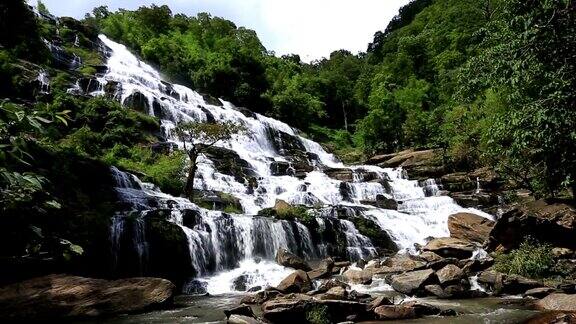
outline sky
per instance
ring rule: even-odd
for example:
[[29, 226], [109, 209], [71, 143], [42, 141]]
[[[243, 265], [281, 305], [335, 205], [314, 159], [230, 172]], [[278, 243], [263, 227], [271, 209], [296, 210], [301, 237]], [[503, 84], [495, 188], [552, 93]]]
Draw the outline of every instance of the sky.
[[[168, 4], [173, 13], [183, 13], [189, 15], [195, 15], [200, 12], [206, 12], [231, 20], [238, 26], [243, 26], [256, 31], [264, 46], [278, 55], [297, 53], [306, 62], [328, 56], [334, 50], [345, 49], [354, 53], [365, 51], [375, 32], [384, 29], [390, 20], [397, 14], [400, 7], [409, 2], [409, 0], [121, 0], [42, 0], [50, 12], [58, 16], [69, 16], [80, 18], [97, 6], [106, 5], [111, 11], [120, 8], [133, 9], [154, 3], [158, 5]], [[29, 0], [34, 5], [36, 0]]]

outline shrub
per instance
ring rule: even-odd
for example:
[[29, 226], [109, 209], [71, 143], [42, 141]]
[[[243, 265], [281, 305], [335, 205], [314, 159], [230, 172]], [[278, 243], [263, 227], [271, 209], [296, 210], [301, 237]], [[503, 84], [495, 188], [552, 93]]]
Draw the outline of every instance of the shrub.
[[498, 271], [509, 274], [515, 274], [531, 278], [541, 278], [550, 274], [553, 269], [554, 263], [551, 251], [551, 246], [547, 244], [542, 244], [531, 238], [527, 238], [519, 247], [518, 249], [514, 250], [507, 254], [498, 254], [495, 259], [495, 264], [494, 268]]
[[167, 155], [154, 153], [150, 148], [144, 147], [129, 147], [117, 144], [104, 155], [103, 159], [108, 163], [112, 165], [116, 165], [128, 170], [142, 174], [142, 179], [153, 183], [159, 186], [162, 191], [175, 195], [179, 195], [182, 191], [184, 181], [185, 155], [182, 151], [174, 151]]
[[328, 307], [324, 305], [314, 305], [307, 310], [306, 314], [306, 318], [309, 323], [314, 324], [327, 324], [331, 323], [330, 318]]

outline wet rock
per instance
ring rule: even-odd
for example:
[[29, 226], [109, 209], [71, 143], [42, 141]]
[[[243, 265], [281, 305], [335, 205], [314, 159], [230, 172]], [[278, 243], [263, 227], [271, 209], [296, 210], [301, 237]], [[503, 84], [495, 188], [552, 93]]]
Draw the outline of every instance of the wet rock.
[[435, 279], [434, 271], [430, 269], [420, 270], [408, 272], [403, 274], [393, 275], [391, 278], [391, 285], [395, 290], [408, 295], [415, 295], [423, 288], [425, 284], [429, 283]]
[[391, 300], [384, 296], [379, 296], [370, 302], [368, 308], [369, 311], [373, 311], [376, 308], [380, 306], [389, 305], [393, 305], [393, 303]]
[[83, 92], [86, 93], [91, 93], [100, 89], [101, 85], [99, 81], [95, 78], [91, 77], [83, 77], [78, 80], [78, 84]]
[[458, 282], [463, 278], [464, 274], [462, 270], [456, 266], [451, 264], [449, 264], [444, 267], [436, 272], [436, 275], [441, 285], [448, 285], [452, 283]]
[[444, 290], [441, 286], [436, 284], [437, 285], [426, 285], [424, 288], [424, 289], [427, 293], [435, 296], [441, 299], [451, 298], [450, 297], [452, 296], [449, 294], [444, 292]]
[[319, 297], [316, 298], [323, 300], [346, 300], [348, 295], [346, 289], [342, 287], [337, 286], [330, 289], [325, 293], [317, 296]]
[[397, 254], [384, 260], [381, 264], [380, 268], [376, 269], [374, 273], [381, 274], [392, 274], [410, 271], [422, 269], [426, 266], [426, 262], [418, 260], [408, 255], [401, 254]]
[[295, 269], [299, 270], [308, 271], [312, 270], [309, 264], [301, 258], [283, 248], [281, 248], [277, 251], [275, 259], [278, 264]]
[[435, 253], [443, 257], [454, 257], [460, 259], [465, 259], [471, 257], [473, 252], [478, 247], [471, 242], [460, 239], [447, 237], [449, 238], [437, 238], [433, 239], [426, 244], [423, 249], [425, 251], [430, 251]]
[[260, 291], [255, 294], [250, 295], [246, 296], [241, 299], [241, 303], [250, 304], [261, 304], [267, 301], [277, 297], [282, 294], [280, 293], [282, 292], [275, 290], [263, 290], [265, 291]]
[[448, 195], [452, 198], [461, 206], [467, 208], [473, 207], [476, 208], [480, 208], [485, 211], [487, 208], [491, 208], [498, 205], [498, 195], [494, 193], [484, 192], [480, 192], [473, 191], [469, 192], [449, 192]]
[[442, 259], [442, 257], [433, 252], [429, 251], [424, 251], [417, 256], [418, 258], [423, 260], [427, 262], [433, 262], [438, 261]]
[[351, 182], [354, 180], [353, 177], [353, 172], [351, 169], [347, 168], [328, 168], [323, 171], [330, 178], [345, 182]]
[[202, 281], [194, 279], [189, 281], [183, 286], [183, 292], [184, 294], [193, 295], [206, 295], [207, 293], [207, 288], [208, 284], [206, 281]]
[[556, 311], [549, 311], [540, 313], [533, 316], [522, 324], [576, 324], [576, 312]]
[[210, 105], [218, 106], [222, 107], [223, 105], [223, 104], [219, 99], [208, 94], [201, 94], [201, 95], [206, 103]]
[[374, 308], [374, 312], [376, 319], [381, 320], [399, 320], [412, 319], [417, 317], [415, 309], [411, 307], [400, 305], [385, 305]]
[[281, 281], [277, 288], [279, 290], [285, 293], [305, 293], [312, 290], [312, 284], [307, 274], [302, 270], [297, 270]]
[[317, 291], [321, 293], [326, 292], [331, 289], [335, 287], [340, 287], [345, 289], [349, 288], [349, 285], [337, 279], [329, 279], [325, 281], [318, 287]]
[[546, 242], [555, 247], [562, 247], [570, 249], [576, 249], [576, 240], [573, 239], [576, 232], [576, 209], [572, 206], [562, 203], [550, 203], [543, 200], [536, 201], [523, 204], [506, 212], [499, 218], [491, 232], [489, 241], [487, 246], [489, 250], [494, 250], [500, 245], [506, 250], [517, 248], [526, 237], [530, 236], [539, 241]]
[[443, 163], [441, 150], [431, 150], [415, 151], [410, 149], [396, 153], [374, 157], [367, 161], [367, 164], [375, 164], [384, 167], [398, 167], [400, 166], [407, 171], [411, 178], [426, 180], [430, 178], [437, 178], [441, 176], [445, 173], [445, 169]]
[[229, 316], [227, 323], [230, 324], [260, 324], [264, 322], [262, 322], [252, 317], [241, 315], [236, 315], [234, 314]]
[[544, 285], [540, 282], [536, 280], [530, 279], [517, 275], [506, 275], [493, 270], [488, 270], [478, 274], [478, 282], [487, 286], [494, 291], [495, 295], [504, 294], [510, 294], [512, 295], [524, 293], [529, 290], [535, 288], [543, 287]]
[[490, 232], [494, 226], [495, 222], [484, 217], [469, 213], [458, 213], [450, 216], [448, 220], [448, 228], [450, 232], [450, 236], [454, 238], [476, 242], [482, 244], [488, 239]]
[[458, 265], [460, 262], [460, 260], [456, 258], [450, 257], [446, 258], [444, 258], [436, 261], [430, 262], [426, 265], [426, 267], [434, 270], [439, 270], [443, 268], [447, 265]]
[[541, 287], [539, 288], [535, 288], [527, 290], [524, 294], [525, 297], [529, 297], [542, 298], [554, 292], [556, 292], [556, 289], [549, 287]]
[[571, 294], [553, 293], [536, 302], [536, 308], [543, 310], [568, 311], [576, 312], [576, 294]]
[[185, 209], [181, 211], [182, 217], [182, 225], [191, 228], [201, 223], [202, 219], [201, 218], [200, 212], [198, 210], [190, 209]]
[[257, 292], [261, 290], [262, 290], [262, 286], [255, 286], [250, 288], [246, 291], [249, 292]]
[[123, 104], [127, 107], [143, 113], [148, 113], [150, 109], [150, 104], [147, 97], [143, 94], [137, 91], [135, 91], [124, 100]]
[[370, 284], [372, 281], [372, 273], [371, 273], [367, 271], [352, 269], [347, 269], [343, 274], [344, 278], [349, 282], [353, 284]]
[[488, 256], [487, 257], [478, 259], [469, 260], [465, 260], [465, 261], [462, 265], [462, 270], [467, 274], [474, 273], [486, 270], [494, 264], [494, 260], [492, 257]]
[[313, 280], [327, 277], [331, 275], [332, 274], [332, 270], [334, 266], [334, 262], [332, 258], [329, 258], [322, 260], [318, 266], [318, 267], [310, 271], [308, 271], [308, 275], [311, 280]]
[[225, 314], [228, 319], [231, 315], [241, 315], [249, 317], [254, 318], [255, 316], [252, 309], [249, 305], [243, 304], [230, 309], [224, 311]]
[[290, 175], [290, 176], [294, 175], [294, 170], [291, 166], [289, 162], [281, 161], [275, 161], [270, 164], [271, 175], [276, 176], [281, 176]]
[[64, 275], [49, 275], [6, 286], [0, 288], [0, 319], [7, 321], [23, 321], [59, 319], [78, 317], [90, 317], [140, 311], [153, 307], [157, 307], [171, 302], [175, 287], [170, 281], [158, 278], [133, 278], [110, 281], [106, 280]]
[[205, 150], [204, 155], [213, 162], [216, 169], [221, 173], [233, 176], [239, 183], [247, 183], [253, 177], [257, 176], [256, 172], [253, 168], [250, 163], [240, 157], [237, 152], [233, 151], [234, 150], [213, 146]]
[[247, 290], [247, 286], [248, 276], [245, 274], [242, 275], [234, 279], [233, 284], [233, 289], [236, 291], [245, 291]]
[[506, 294], [521, 294], [531, 289], [540, 287], [544, 286], [542, 282], [517, 275], [505, 275], [503, 279], [502, 285], [502, 289], [499, 293]]
[[306, 310], [312, 297], [300, 294], [291, 294], [289, 295], [277, 298], [267, 301], [262, 305], [263, 317], [267, 320], [273, 323], [307, 323], [306, 314]]

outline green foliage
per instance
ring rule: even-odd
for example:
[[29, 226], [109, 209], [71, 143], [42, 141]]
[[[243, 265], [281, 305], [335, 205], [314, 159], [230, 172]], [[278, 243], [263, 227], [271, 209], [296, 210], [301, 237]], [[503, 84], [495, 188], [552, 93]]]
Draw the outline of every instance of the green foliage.
[[531, 278], [541, 278], [550, 274], [554, 267], [554, 263], [551, 250], [551, 246], [547, 244], [542, 244], [528, 237], [520, 246], [518, 249], [514, 250], [507, 254], [498, 254], [495, 259], [494, 269], [498, 271], [509, 274], [515, 274]]
[[128, 147], [124, 145], [118, 144], [113, 147], [103, 156], [103, 160], [111, 165], [115, 165], [134, 173], [139, 174], [142, 180], [154, 183], [159, 186], [162, 191], [176, 195], [180, 195], [184, 182], [185, 154], [181, 151], [176, 151], [165, 154], [154, 153], [149, 147], [142, 147], [138, 146]]
[[308, 322], [308, 323], [315, 324], [327, 324], [331, 323], [330, 318], [329, 310], [327, 306], [325, 305], [315, 305], [306, 310], [306, 318]]
[[16, 56], [38, 62], [42, 63], [46, 62], [49, 55], [47, 49], [42, 41], [40, 37], [40, 31], [33, 12], [28, 7], [27, 3], [23, 0], [13, 0], [11, 1], [3, 1], [0, 5], [0, 45]]

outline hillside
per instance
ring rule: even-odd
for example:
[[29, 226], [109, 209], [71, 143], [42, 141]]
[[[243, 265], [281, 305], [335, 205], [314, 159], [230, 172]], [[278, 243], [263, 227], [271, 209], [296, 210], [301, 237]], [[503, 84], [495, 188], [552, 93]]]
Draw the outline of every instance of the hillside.
[[[307, 64], [296, 55], [276, 56], [262, 45], [255, 32], [204, 12], [194, 17], [173, 13], [168, 6], [150, 6], [112, 12], [100, 6], [82, 20], [53, 16], [40, 1], [35, 8], [20, 0], [0, 3], [0, 319], [23, 321], [132, 314], [113, 318], [121, 322], [159, 320], [334, 323], [344, 321], [405, 319], [429, 316], [449, 322], [454, 315], [460, 320], [520, 322], [540, 313], [533, 310], [536, 297], [539, 310], [574, 311], [575, 250], [576, 124], [575, 93], [576, 5], [571, 1], [509, 1], [415, 0], [406, 5], [358, 56], [339, 49], [328, 58]], [[444, 299], [463, 300], [489, 296], [456, 308]], [[506, 295], [524, 296], [511, 303]], [[438, 308], [420, 297], [433, 298]], [[156, 309], [153, 313], [131, 314]]]

